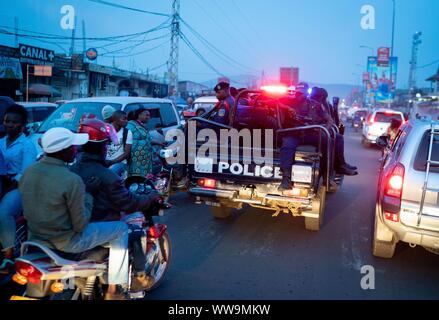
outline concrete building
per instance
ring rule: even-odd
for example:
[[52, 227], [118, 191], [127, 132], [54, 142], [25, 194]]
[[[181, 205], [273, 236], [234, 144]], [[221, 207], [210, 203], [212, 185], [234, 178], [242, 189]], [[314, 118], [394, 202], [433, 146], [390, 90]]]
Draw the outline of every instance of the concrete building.
[[[51, 50], [20, 44], [19, 48], [9, 47], [0, 45], [0, 95], [9, 96], [17, 101], [25, 101], [27, 89], [29, 86], [29, 101], [42, 101], [69, 100], [77, 98], [92, 96], [107, 96], [126, 95], [156, 97], [166, 97], [168, 92], [168, 84], [162, 79], [152, 76], [85, 62], [82, 55], [75, 54], [71, 57], [56, 54]], [[52, 67], [52, 74], [48, 76], [34, 76], [33, 71], [35, 65], [44, 65]]]

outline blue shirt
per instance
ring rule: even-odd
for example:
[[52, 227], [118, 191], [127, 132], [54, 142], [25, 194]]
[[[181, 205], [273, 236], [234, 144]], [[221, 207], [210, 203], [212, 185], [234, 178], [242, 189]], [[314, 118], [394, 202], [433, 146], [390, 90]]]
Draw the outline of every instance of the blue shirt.
[[0, 176], [2, 176], [6, 175], [6, 166], [5, 161], [3, 155], [3, 154], [0, 150]]
[[7, 145], [7, 136], [1, 139], [0, 140], [0, 151], [3, 155], [6, 168], [6, 173], [9, 175], [13, 175], [14, 180], [19, 181], [19, 180], [24, 172], [28, 167], [36, 162], [37, 156], [37, 151], [35, 147], [31, 141], [22, 133], [8, 148]]

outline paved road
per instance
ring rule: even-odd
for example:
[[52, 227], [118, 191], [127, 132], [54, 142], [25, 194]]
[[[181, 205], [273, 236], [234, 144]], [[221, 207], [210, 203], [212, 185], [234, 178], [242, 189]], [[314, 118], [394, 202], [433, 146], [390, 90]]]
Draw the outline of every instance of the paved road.
[[[346, 153], [348, 161], [359, 166], [360, 175], [347, 178], [338, 193], [328, 197], [326, 215], [323, 229], [317, 233], [305, 231], [303, 219], [284, 215], [273, 219], [267, 211], [248, 208], [242, 212], [237, 212], [230, 220], [220, 221], [212, 219], [208, 207], [194, 205], [186, 194], [178, 194], [173, 201], [176, 206], [162, 219], [168, 224], [173, 243], [173, 260], [166, 280], [161, 287], [149, 295], [150, 299], [382, 299], [439, 299], [439, 256], [434, 255], [419, 247], [412, 249], [405, 244], [399, 245], [395, 257], [390, 260], [377, 259], [371, 255], [371, 229], [380, 152], [376, 149], [365, 149], [360, 145], [360, 134], [350, 133], [346, 138]], [[360, 271], [363, 265], [372, 265], [375, 270], [375, 290], [362, 290], [360, 284], [363, 275]]]

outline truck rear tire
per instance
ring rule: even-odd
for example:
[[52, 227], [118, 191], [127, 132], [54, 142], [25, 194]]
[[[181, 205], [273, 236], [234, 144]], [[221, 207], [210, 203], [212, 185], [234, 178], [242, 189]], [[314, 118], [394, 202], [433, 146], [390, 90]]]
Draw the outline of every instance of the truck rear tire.
[[[377, 230], [379, 227], [379, 225], [376, 220], [375, 221], [373, 240], [372, 247], [372, 252], [374, 256], [382, 258], [386, 258], [389, 259], [393, 257], [395, 252], [396, 246], [396, 242], [394, 241], [389, 242], [383, 241], [379, 241], [377, 238]], [[374, 219], [378, 219], [376, 216]]]
[[317, 218], [305, 217], [305, 228], [306, 230], [315, 231], [319, 231], [323, 224], [325, 208], [326, 196], [326, 188], [322, 182], [319, 187], [318, 192], [316, 198], [312, 200], [312, 205], [313, 207], [312, 212], [314, 213], [318, 213], [319, 217]]
[[233, 208], [226, 207], [221, 205], [222, 206], [218, 207], [211, 206], [210, 209], [214, 218], [219, 219], [225, 219], [229, 218], [232, 214], [232, 212]]

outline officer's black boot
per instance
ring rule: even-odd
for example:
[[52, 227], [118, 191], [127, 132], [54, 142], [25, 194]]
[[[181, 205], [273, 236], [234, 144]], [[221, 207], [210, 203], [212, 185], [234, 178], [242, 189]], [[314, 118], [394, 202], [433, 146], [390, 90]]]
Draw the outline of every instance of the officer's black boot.
[[291, 190], [293, 187], [293, 185], [291, 181], [291, 169], [281, 169], [282, 175], [282, 181], [278, 189], [280, 191]]

